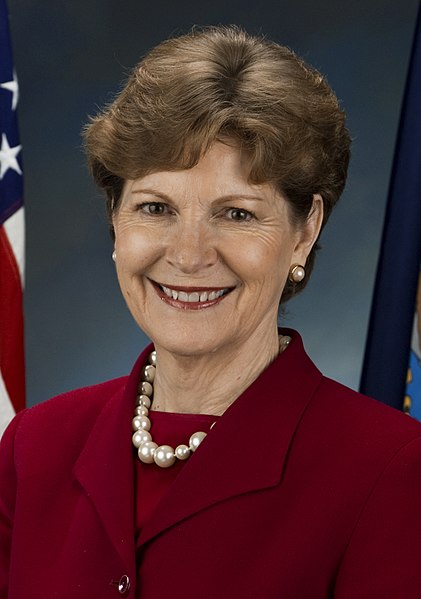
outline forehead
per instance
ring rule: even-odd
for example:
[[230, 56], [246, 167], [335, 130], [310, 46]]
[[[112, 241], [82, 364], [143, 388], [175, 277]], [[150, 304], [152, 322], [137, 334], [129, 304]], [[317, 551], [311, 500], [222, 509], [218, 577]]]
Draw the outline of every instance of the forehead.
[[216, 196], [251, 194], [255, 194], [269, 200], [279, 196], [273, 185], [268, 183], [256, 184], [250, 182], [250, 159], [249, 154], [234, 143], [230, 144], [221, 142], [215, 142], [199, 161], [196, 165], [189, 169], [165, 170], [150, 173], [137, 179], [126, 181], [125, 192], [134, 192], [146, 189], [152, 189], [159, 190], [166, 194], [179, 195], [187, 192], [211, 197]]

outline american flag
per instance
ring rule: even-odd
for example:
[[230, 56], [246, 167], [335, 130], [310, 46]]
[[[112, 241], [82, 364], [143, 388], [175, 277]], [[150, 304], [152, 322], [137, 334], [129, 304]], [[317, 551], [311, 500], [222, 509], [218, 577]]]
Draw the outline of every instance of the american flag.
[[24, 219], [21, 150], [19, 139], [16, 112], [18, 101], [18, 84], [13, 65], [6, 0], [0, 0], [0, 434], [16, 411], [24, 407], [25, 393], [22, 297], [24, 266]]

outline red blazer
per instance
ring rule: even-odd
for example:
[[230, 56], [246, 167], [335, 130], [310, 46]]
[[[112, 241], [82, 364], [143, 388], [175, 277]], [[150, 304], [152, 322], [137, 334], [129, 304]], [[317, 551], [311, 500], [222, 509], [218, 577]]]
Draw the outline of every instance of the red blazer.
[[143, 530], [138, 569], [134, 549], [133, 460], [131, 441], [131, 419], [139, 371], [147, 352], [142, 353], [130, 376], [68, 393], [20, 413], [5, 433], [0, 452], [0, 599], [107, 599], [123, 595], [145, 599], [415, 599], [421, 598], [421, 425], [410, 418], [324, 378], [304, 352], [299, 336], [295, 334], [290, 346], [223, 415], [195, 455], [187, 463]]

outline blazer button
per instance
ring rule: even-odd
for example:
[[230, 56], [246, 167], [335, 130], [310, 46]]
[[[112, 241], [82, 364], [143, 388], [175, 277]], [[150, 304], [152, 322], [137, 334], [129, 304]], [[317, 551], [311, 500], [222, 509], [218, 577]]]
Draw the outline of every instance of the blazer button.
[[129, 593], [130, 589], [130, 581], [129, 576], [125, 575], [124, 575], [117, 581], [112, 581], [111, 584], [112, 585], [116, 587], [120, 595], [124, 597], [127, 597]]
[[123, 575], [120, 579], [118, 585], [118, 589], [119, 593], [123, 596], [127, 596], [130, 590], [130, 580], [128, 576], [127, 575]]

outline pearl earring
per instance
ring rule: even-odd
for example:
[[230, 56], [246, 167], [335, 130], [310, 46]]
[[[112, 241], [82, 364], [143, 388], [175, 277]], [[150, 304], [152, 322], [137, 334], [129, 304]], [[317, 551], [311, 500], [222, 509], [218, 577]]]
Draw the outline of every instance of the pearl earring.
[[116, 250], [114, 250], [112, 254], [112, 259], [115, 263], [116, 261]]
[[296, 284], [300, 283], [305, 277], [305, 270], [303, 266], [298, 264], [295, 264], [291, 266], [289, 273], [289, 281]]

